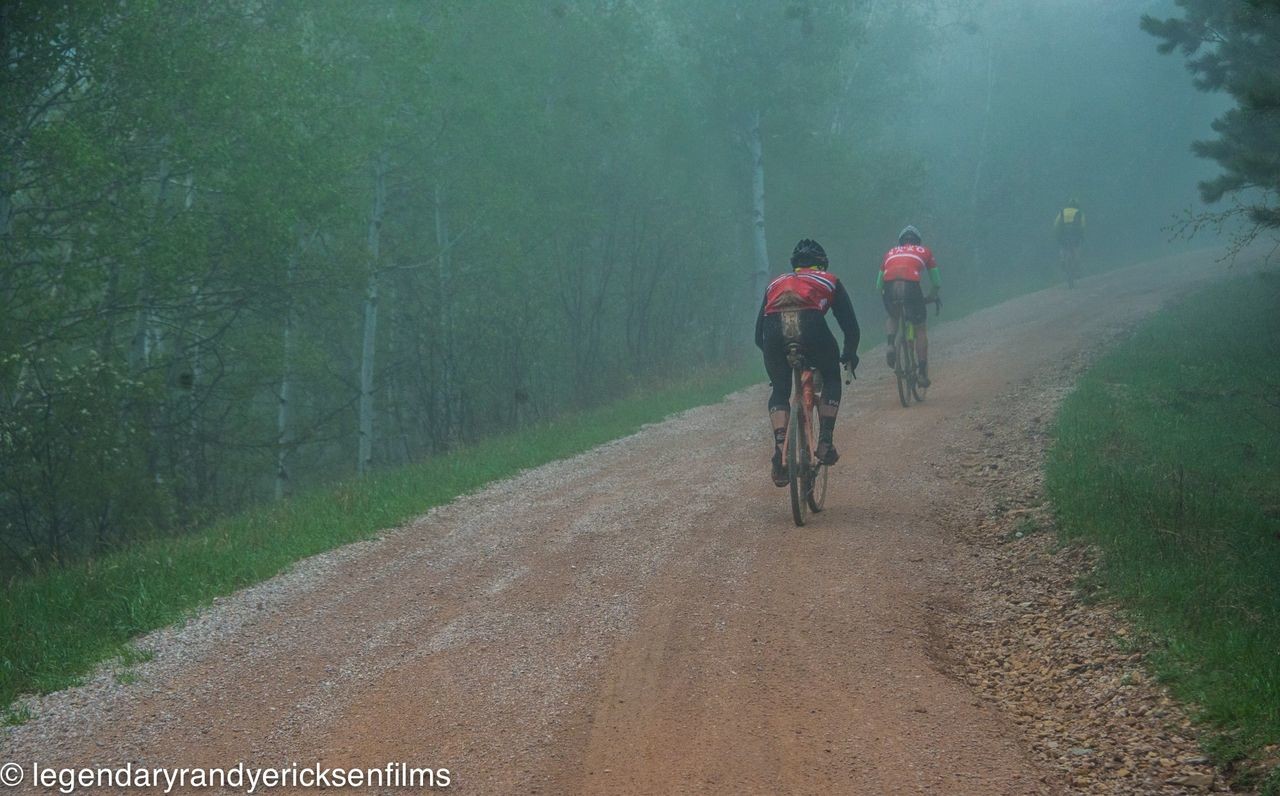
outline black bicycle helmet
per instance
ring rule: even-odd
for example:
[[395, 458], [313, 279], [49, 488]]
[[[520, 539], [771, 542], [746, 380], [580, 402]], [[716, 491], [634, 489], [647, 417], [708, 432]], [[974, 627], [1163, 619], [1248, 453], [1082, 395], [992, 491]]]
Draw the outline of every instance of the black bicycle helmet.
[[898, 239], [899, 245], [905, 245], [909, 243], [914, 245], [918, 245], [922, 244], [922, 237], [918, 229], [912, 225], [907, 225], [900, 233]]
[[822, 246], [812, 239], [802, 239], [796, 245], [791, 256], [790, 263], [793, 268], [824, 266], [828, 265], [828, 258]]

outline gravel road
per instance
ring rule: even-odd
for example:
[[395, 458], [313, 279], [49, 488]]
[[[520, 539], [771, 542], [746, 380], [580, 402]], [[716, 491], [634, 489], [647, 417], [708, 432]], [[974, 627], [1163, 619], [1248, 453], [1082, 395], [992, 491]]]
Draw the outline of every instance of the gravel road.
[[[759, 385], [565, 461], [552, 463], [466, 496], [380, 538], [309, 559], [276, 579], [218, 601], [182, 627], [156, 632], [140, 643], [155, 656], [124, 673], [108, 665], [81, 687], [28, 701], [34, 718], [0, 738], [0, 760], [54, 767], [91, 765], [200, 766], [312, 764], [381, 767], [391, 761], [449, 768], [453, 790], [469, 793], [673, 793], [1024, 794], [1080, 792], [1152, 792], [1136, 777], [1079, 779], [1049, 752], [1053, 738], [1022, 721], [979, 667], [994, 665], [981, 649], [997, 644], [1000, 584], [996, 535], [979, 533], [993, 494], [1011, 490], [1034, 506], [1038, 444], [1010, 442], [1002, 432], [1046, 417], [1089, 353], [1175, 294], [1220, 272], [1211, 254], [1189, 254], [1086, 279], [1076, 290], [1048, 289], [939, 327], [931, 334], [933, 387], [924, 405], [900, 409], [880, 348], [868, 354], [841, 413], [827, 509], [802, 530], [792, 525], [786, 492], [768, 482], [767, 388]], [[1024, 478], [974, 461], [1003, 445]], [[1048, 620], [1076, 608], [1067, 594]], [[869, 335], [878, 336], [880, 317], [862, 319]]]

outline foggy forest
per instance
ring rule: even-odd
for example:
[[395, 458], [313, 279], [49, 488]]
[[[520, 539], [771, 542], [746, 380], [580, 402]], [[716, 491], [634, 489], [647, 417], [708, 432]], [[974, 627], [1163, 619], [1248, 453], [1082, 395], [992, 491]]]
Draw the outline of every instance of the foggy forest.
[[1232, 105], [1227, 93], [1196, 90], [1181, 58], [1156, 53], [1174, 4], [1142, 1], [788, 0], [494, 2], [6, 3], [0, 15], [6, 61], [0, 124], [0, 538], [7, 569], [17, 571], [204, 523], [231, 510], [428, 456], [706, 370], [734, 367], [749, 353], [753, 307], [799, 237], [820, 239], [863, 314], [874, 311], [877, 257], [907, 222], [922, 228], [944, 266], [950, 301], [975, 307], [1052, 281], [1051, 222], [1060, 203], [1077, 195], [1090, 213], [1092, 256], [1100, 269], [1185, 246], [1188, 228], [1212, 226], [1194, 186], [1218, 172], [1191, 148]]
[[1245, 794], [1280, 796], [1280, 66], [1280, 0], [0, 0], [0, 786], [18, 793], [301, 789], [329, 784], [381, 793], [464, 787], [468, 793]]

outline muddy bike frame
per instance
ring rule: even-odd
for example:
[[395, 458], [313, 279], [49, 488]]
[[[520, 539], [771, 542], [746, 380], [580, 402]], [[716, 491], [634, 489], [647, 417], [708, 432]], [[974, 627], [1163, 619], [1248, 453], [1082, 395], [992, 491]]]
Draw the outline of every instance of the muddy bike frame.
[[792, 389], [790, 412], [785, 441], [786, 461], [793, 520], [797, 526], [804, 526], [808, 512], [818, 513], [823, 509], [827, 485], [828, 468], [816, 459], [815, 444], [818, 421], [817, 412], [821, 394], [821, 375], [806, 364], [802, 344], [793, 341], [787, 343], [787, 360], [792, 370]]
[[[827, 488], [829, 467], [817, 459], [815, 446], [819, 424], [819, 408], [823, 386], [821, 374], [806, 364], [802, 344], [791, 340], [787, 345], [787, 360], [792, 370], [792, 390], [788, 422], [784, 443], [793, 521], [798, 526], [804, 526], [809, 513], [818, 513], [823, 510]], [[845, 364], [846, 383], [851, 383], [853, 374]]]

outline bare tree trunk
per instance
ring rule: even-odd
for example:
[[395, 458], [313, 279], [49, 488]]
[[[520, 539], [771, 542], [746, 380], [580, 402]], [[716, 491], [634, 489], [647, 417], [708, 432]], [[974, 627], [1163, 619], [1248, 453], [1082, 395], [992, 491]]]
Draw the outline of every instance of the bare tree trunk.
[[[158, 341], [158, 331], [154, 328], [155, 322], [154, 313], [151, 304], [151, 287], [148, 273], [144, 270], [141, 275], [141, 281], [138, 298], [139, 308], [136, 318], [135, 329], [129, 353], [130, 372], [136, 374], [150, 364], [153, 349]], [[161, 223], [164, 203], [168, 193], [168, 185], [173, 172], [168, 160], [161, 160], [158, 168], [157, 181], [151, 213], [150, 224], [153, 228]]]
[[184, 191], [184, 201], [183, 199], [184, 210], [189, 211], [192, 209], [196, 195], [194, 175], [189, 171], [183, 179]]
[[10, 182], [10, 173], [4, 169], [0, 174], [0, 241], [8, 237], [11, 229], [12, 205]]
[[864, 57], [868, 50], [865, 44], [873, 25], [877, 20], [877, 0], [869, 0], [854, 12], [862, 12], [861, 29], [856, 35], [851, 46], [855, 56], [854, 61], [845, 69], [845, 77], [839, 100], [835, 105], [831, 127], [832, 134], [837, 135], [843, 131], [845, 122], [845, 111], [850, 106], [849, 97], [856, 82], [860, 75], [860, 68], [864, 62]]
[[378, 274], [380, 266], [380, 231], [385, 210], [387, 157], [384, 152], [377, 157], [374, 167], [374, 196], [368, 231], [369, 272], [365, 299], [359, 405], [359, 431], [357, 473], [364, 477], [372, 463], [374, 407], [373, 402], [374, 377], [379, 289]]
[[300, 239], [299, 248], [289, 259], [286, 276], [286, 289], [283, 337], [283, 357], [280, 386], [278, 391], [275, 489], [275, 500], [282, 500], [289, 492], [288, 452], [288, 441], [291, 413], [292, 370], [294, 351], [292, 280], [296, 270], [297, 260], [303, 245]]
[[[18, 279], [17, 270], [10, 260], [8, 239], [11, 235], [13, 207], [12, 200], [11, 173], [0, 165], [0, 259], [4, 263], [0, 267], [0, 303], [7, 306], [19, 290], [17, 286]], [[4, 16], [0, 16], [1, 22]]]
[[[161, 422], [165, 429], [160, 439], [167, 454], [167, 474], [181, 505], [188, 506], [203, 496], [204, 481], [195, 470], [196, 451], [200, 440], [199, 401], [197, 393], [202, 328], [201, 311], [203, 300], [201, 285], [197, 279], [189, 285], [187, 304], [182, 307], [169, 310], [172, 322], [166, 341], [170, 349], [166, 369], [167, 398], [161, 407]], [[195, 193], [193, 175], [189, 171], [184, 177], [172, 179], [183, 186], [182, 212], [188, 212], [193, 208]], [[154, 328], [150, 333], [154, 342], [160, 339]], [[186, 436], [182, 433], [184, 417]]]
[[[992, 102], [994, 75], [994, 52], [992, 43], [988, 38], [987, 47], [987, 70], [985, 106], [982, 127], [978, 145], [973, 183], [971, 188], [970, 205], [971, 222], [970, 228], [976, 234], [980, 236], [984, 233], [979, 224], [980, 214], [980, 192], [988, 140]], [[984, 241], [980, 239], [972, 241], [975, 264], [980, 264], [982, 259], [981, 249]]]
[[375, 348], [379, 293], [378, 276], [376, 272], [369, 275], [365, 297], [359, 411], [359, 435], [357, 473], [362, 476], [366, 474], [372, 462], [373, 430], [373, 393]]
[[748, 124], [747, 141], [752, 163], [752, 218], [755, 260], [753, 276], [753, 295], [756, 301], [762, 295], [767, 285], [770, 272], [768, 257], [765, 222], [765, 200], [763, 150], [763, 144], [761, 130], [761, 113], [757, 110], [752, 113]]
[[437, 182], [434, 193], [434, 216], [437, 247], [439, 252], [437, 270], [437, 293], [440, 303], [439, 321], [440, 327], [440, 348], [442, 353], [441, 383], [437, 391], [440, 423], [440, 441], [447, 448], [452, 441], [455, 429], [453, 399], [454, 370], [452, 292], [452, 277], [451, 246], [443, 187]]
[[[201, 439], [202, 424], [201, 420], [199, 392], [203, 385], [202, 348], [203, 323], [200, 319], [203, 298], [200, 285], [192, 285], [192, 311], [196, 318], [194, 325], [194, 341], [187, 356], [190, 364], [187, 398], [190, 423], [190, 444], [188, 456], [188, 464], [198, 496], [204, 498], [208, 481], [207, 474], [203, 469], [203, 445]], [[188, 172], [185, 181], [184, 209], [189, 212], [193, 208], [196, 196], [194, 175]]]

